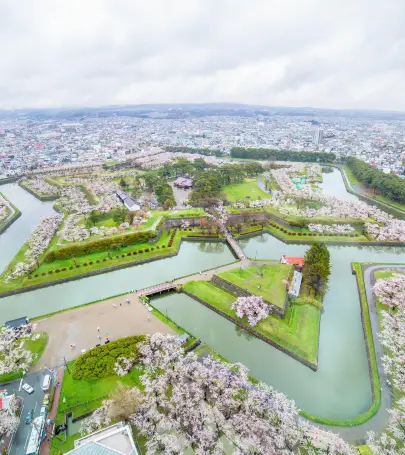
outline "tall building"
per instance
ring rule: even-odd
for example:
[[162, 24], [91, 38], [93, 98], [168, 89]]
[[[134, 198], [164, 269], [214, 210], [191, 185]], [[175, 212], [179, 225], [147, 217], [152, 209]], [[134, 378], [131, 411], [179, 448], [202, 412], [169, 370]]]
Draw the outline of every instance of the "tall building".
[[322, 141], [324, 133], [322, 129], [318, 128], [314, 131], [313, 142], [314, 144], [319, 145]]

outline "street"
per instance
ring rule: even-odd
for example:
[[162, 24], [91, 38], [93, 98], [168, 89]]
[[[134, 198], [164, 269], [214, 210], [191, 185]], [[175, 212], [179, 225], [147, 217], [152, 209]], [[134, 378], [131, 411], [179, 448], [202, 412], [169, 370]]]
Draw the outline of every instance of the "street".
[[34, 388], [34, 392], [29, 394], [20, 388], [21, 380], [17, 380], [0, 387], [7, 390], [8, 394], [14, 393], [23, 398], [23, 405], [20, 422], [19, 426], [13, 438], [9, 454], [12, 455], [25, 455], [28, 440], [32, 427], [32, 423], [28, 425], [25, 422], [25, 417], [31, 409], [34, 409], [34, 418], [39, 416], [45, 393], [42, 391], [41, 386], [45, 375], [50, 373], [48, 369], [44, 369], [38, 372], [28, 374], [23, 378], [23, 383], [26, 382]]

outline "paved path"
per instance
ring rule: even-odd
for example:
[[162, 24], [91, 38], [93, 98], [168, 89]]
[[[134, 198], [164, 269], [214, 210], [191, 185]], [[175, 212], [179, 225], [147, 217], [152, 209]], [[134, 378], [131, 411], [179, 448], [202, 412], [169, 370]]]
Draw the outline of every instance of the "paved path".
[[[54, 397], [51, 408], [48, 415], [48, 419], [50, 419], [55, 422], [55, 420], [60, 399], [61, 389], [63, 380], [64, 372], [64, 367], [61, 367], [57, 370], [55, 380], [55, 384], [60, 383], [58, 387], [55, 390]], [[46, 425], [45, 428], [47, 432], [47, 438], [42, 442], [40, 450], [40, 455], [48, 455], [51, 449], [51, 445], [50, 440], [48, 443], [48, 439], [51, 439], [51, 434], [55, 435], [54, 434], [54, 425]]]
[[393, 403], [392, 398], [392, 393], [388, 383], [388, 378], [384, 371], [382, 363], [382, 358], [384, 354], [383, 348], [378, 337], [379, 330], [378, 317], [376, 306], [376, 300], [372, 288], [374, 281], [374, 272], [378, 270], [385, 270], [389, 269], [399, 270], [405, 273], [405, 267], [396, 265], [378, 265], [366, 267], [363, 272], [364, 281], [368, 304], [373, 336], [373, 340], [375, 349], [381, 388], [381, 406], [377, 413], [368, 421], [363, 424], [353, 427], [343, 427], [321, 426], [322, 427], [338, 433], [346, 440], [351, 443], [364, 444], [367, 437], [367, 432], [372, 431], [379, 433], [387, 426], [389, 416], [387, 410], [391, 408]]

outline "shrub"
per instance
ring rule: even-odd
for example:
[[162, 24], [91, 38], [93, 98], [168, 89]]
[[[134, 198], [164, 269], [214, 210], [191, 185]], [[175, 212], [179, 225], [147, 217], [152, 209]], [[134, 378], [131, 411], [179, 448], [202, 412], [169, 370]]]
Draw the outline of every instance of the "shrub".
[[65, 267], [60, 270], [65, 271], [66, 271], [66, 267]]
[[55, 272], [56, 273], [60, 273], [60, 269], [56, 269]]
[[295, 236], [298, 235], [294, 232], [289, 234], [291, 234], [291, 235]]
[[47, 273], [43, 272], [42, 271], [41, 276], [46, 276], [46, 274]]
[[28, 276], [28, 279], [31, 280], [32, 278], [32, 276]]
[[160, 246], [156, 246], [156, 249], [160, 249]]
[[124, 258], [125, 256], [125, 254], [121, 254], [121, 257]]
[[139, 255], [140, 254], [144, 253], [143, 252], [142, 248], [141, 250], [138, 250]]
[[115, 375], [114, 366], [118, 358], [123, 356], [128, 358], [134, 356], [136, 360], [138, 356], [137, 348], [137, 344], [145, 339], [145, 336], [141, 335], [137, 336], [131, 336], [123, 338], [105, 345], [96, 347], [88, 351], [76, 359], [72, 373], [72, 377], [77, 380], [84, 379], [96, 379]]
[[153, 251], [154, 251], [154, 247], [151, 247], [150, 250]]
[[119, 259], [119, 256], [116, 256], [116, 259]]
[[50, 275], [53, 274], [53, 270], [51, 270], [47, 273]]
[[137, 251], [133, 251], [133, 255], [136, 255], [137, 253]]
[[103, 262], [106, 262], [106, 258], [103, 258]]
[[89, 263], [90, 265], [94, 265], [92, 264], [95, 262], [91, 261]]
[[35, 274], [34, 277], [37, 278], [38, 276], [38, 274]]
[[83, 266], [87, 266], [88, 265], [86, 261], [84, 264], [83, 262]]
[[71, 266], [70, 265], [69, 270], [73, 270], [73, 266]]
[[149, 252], [149, 248], [147, 248], [143, 251], [148, 252]]
[[300, 232], [299, 231], [298, 236], [302, 236], [302, 233]]
[[96, 263], [100, 263], [100, 259], [99, 261], [97, 258]]
[[125, 255], [130, 256], [131, 256], [131, 254], [133, 253], [129, 252]]
[[66, 259], [101, 251], [105, 251], [111, 248], [130, 245], [138, 243], [147, 243], [154, 235], [154, 231], [145, 231], [143, 232], [136, 232], [123, 235], [104, 238], [98, 240], [86, 242], [81, 244], [76, 244], [60, 248], [56, 250], [47, 253], [44, 259], [45, 262], [51, 262], [58, 259]]
[[77, 263], [76, 268], [80, 268], [81, 266], [82, 265], [78, 264]]

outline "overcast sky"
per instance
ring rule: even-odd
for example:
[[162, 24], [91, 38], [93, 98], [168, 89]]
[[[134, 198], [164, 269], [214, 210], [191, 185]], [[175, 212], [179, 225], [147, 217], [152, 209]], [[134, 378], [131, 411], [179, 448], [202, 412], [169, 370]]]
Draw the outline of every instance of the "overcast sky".
[[277, 106], [305, 106], [339, 108], [363, 108], [405, 110], [405, 0], [228, 0], [55, 0], [0, 0], [0, 108], [91, 106], [118, 104], [163, 103], [236, 102]]

